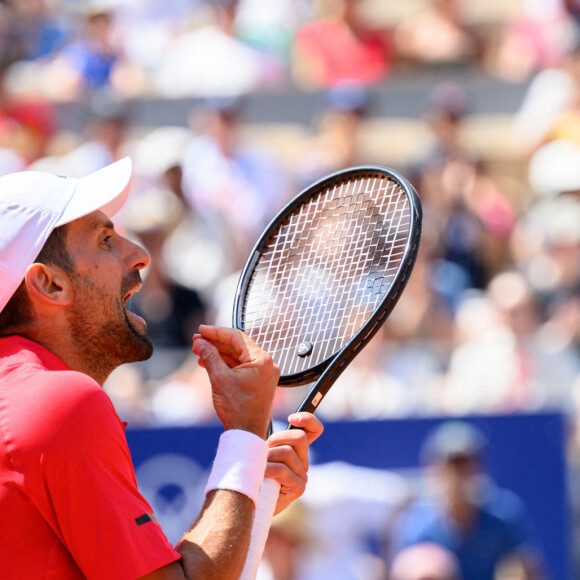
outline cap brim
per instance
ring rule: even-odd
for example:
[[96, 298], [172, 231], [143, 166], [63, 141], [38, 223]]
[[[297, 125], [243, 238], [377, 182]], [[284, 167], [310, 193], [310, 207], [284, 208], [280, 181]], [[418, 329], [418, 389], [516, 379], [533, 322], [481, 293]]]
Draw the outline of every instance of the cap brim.
[[132, 170], [132, 163], [130, 157], [126, 157], [78, 180], [74, 194], [57, 223], [55, 227], [68, 223], [97, 210], [103, 211], [111, 219], [123, 206], [128, 196]]

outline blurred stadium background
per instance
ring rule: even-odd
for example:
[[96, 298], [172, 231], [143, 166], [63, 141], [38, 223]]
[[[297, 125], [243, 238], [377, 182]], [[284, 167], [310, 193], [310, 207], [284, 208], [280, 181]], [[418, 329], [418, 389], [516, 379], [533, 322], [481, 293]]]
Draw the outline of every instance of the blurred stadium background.
[[[105, 385], [122, 419], [139, 429], [215, 427], [208, 386], [189, 349], [192, 330], [202, 321], [229, 325], [237, 275], [259, 231], [280, 206], [311, 181], [340, 168], [358, 164], [382, 164], [403, 172], [415, 185], [424, 205], [424, 232], [420, 256], [408, 289], [382, 332], [344, 374], [318, 412], [325, 422], [428, 421], [450, 417], [562, 417], [564, 422], [569, 546], [577, 545], [580, 489], [578, 412], [580, 401], [580, 2], [573, 0], [0, 0], [0, 174], [29, 168], [81, 176], [127, 154], [134, 158], [135, 172], [130, 201], [118, 219], [119, 227], [146, 247], [153, 257], [143, 288], [131, 305], [146, 317], [157, 350], [150, 362], [118, 368]], [[293, 410], [302, 393], [282, 391], [275, 402], [278, 419]]]

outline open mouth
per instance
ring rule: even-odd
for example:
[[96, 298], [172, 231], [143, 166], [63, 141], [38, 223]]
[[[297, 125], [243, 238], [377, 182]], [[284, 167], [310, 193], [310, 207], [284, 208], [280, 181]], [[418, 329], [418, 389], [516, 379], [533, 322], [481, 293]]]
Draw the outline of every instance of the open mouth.
[[126, 309], [129, 301], [132, 297], [140, 291], [142, 287], [142, 283], [138, 283], [135, 287], [128, 291], [123, 300], [123, 303]]
[[144, 319], [136, 314], [137, 313], [132, 312], [130, 302], [132, 297], [140, 291], [142, 287], [142, 283], [140, 282], [136, 285], [126, 293], [123, 299], [123, 304], [126, 316], [128, 321], [134, 328], [140, 332], [145, 332], [146, 327], [146, 323]]

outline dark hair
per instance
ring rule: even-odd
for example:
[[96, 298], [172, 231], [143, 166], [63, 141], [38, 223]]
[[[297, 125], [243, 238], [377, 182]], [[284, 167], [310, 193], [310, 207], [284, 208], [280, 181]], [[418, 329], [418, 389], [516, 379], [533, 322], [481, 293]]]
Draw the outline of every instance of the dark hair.
[[[0, 335], [5, 335], [25, 330], [30, 326], [34, 315], [33, 307], [26, 289], [25, 283], [23, 280], [0, 314]], [[53, 230], [44, 245], [34, 262], [55, 265], [70, 273], [74, 266], [73, 260], [67, 250], [66, 244], [68, 228], [66, 224]]]

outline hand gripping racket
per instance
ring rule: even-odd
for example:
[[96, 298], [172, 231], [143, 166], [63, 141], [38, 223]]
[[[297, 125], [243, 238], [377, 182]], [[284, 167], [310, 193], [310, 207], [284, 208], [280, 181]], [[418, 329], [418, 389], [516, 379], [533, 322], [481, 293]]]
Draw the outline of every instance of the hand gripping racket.
[[[281, 369], [280, 386], [290, 387], [315, 383], [297, 410], [313, 412], [339, 376], [379, 329], [398, 301], [411, 273], [419, 246], [422, 212], [420, 202], [411, 184], [396, 171], [376, 166], [363, 166], [343, 170], [322, 179], [304, 190], [286, 205], [267, 227], [253, 249], [240, 277], [234, 304], [233, 327], [243, 330], [264, 350], [270, 354]], [[279, 492], [277, 481], [265, 479], [254, 523], [250, 548], [241, 580], [255, 579]]]

